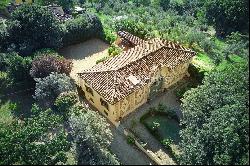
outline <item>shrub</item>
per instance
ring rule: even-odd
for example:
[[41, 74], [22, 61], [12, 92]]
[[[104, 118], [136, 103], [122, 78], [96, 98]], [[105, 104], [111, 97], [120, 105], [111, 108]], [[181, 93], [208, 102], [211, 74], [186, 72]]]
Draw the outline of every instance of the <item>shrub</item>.
[[75, 87], [70, 77], [66, 76], [66, 74], [62, 74], [54, 73], [52, 72], [50, 75], [44, 78], [35, 78], [36, 84], [36, 86], [34, 98], [47, 106], [52, 106], [52, 105], [56, 99], [61, 93], [75, 90]]
[[30, 75], [34, 78], [42, 78], [47, 77], [50, 73], [55, 72], [60, 73], [64, 73], [67, 75], [69, 75], [71, 71], [72, 67], [72, 61], [68, 60], [64, 59], [66, 58], [56, 56], [54, 55], [47, 54], [42, 57], [35, 58], [32, 62], [32, 66], [30, 71]]
[[104, 28], [104, 33], [103, 40], [109, 43], [110, 44], [114, 43], [116, 41], [117, 37], [117, 36], [112, 30], [108, 28]]
[[206, 53], [209, 53], [214, 49], [215, 45], [212, 41], [206, 38], [206, 39], [200, 41], [200, 45]]
[[132, 136], [128, 135], [127, 138], [127, 143], [133, 145], [135, 144], [135, 140]]
[[12, 83], [11, 79], [9, 77], [7, 72], [4, 72], [0, 71], [0, 92], [3, 92], [9, 88]]
[[102, 37], [103, 35], [103, 30], [102, 25], [99, 19], [99, 18], [94, 15], [87, 13], [79, 15], [74, 19], [70, 20], [65, 23], [65, 33], [63, 39], [63, 45], [65, 46], [69, 45], [74, 44], [85, 41], [91, 38], [98, 37]]
[[166, 138], [161, 141], [161, 142], [167, 149], [172, 151], [171, 145], [173, 142], [174, 141], [168, 138]]
[[12, 78], [14, 82], [20, 82], [24, 81], [32, 83], [33, 82], [32, 79], [29, 74], [29, 69], [30, 71], [32, 59], [30, 57], [26, 57], [24, 58], [15, 53], [12, 53], [7, 59], [7, 71], [10, 77], [11, 78]]
[[122, 49], [114, 44], [113, 44], [109, 47], [108, 51], [109, 55], [113, 57], [121, 53]]
[[174, 144], [172, 139], [168, 138], [164, 138], [166, 139], [161, 140], [161, 144], [168, 150], [172, 158], [176, 161], [180, 160], [179, 159], [179, 157], [180, 153], [179, 150], [175, 144]]
[[53, 14], [44, 7], [35, 5], [22, 5], [16, 9], [12, 14], [11, 20], [7, 22], [7, 32], [9, 33], [8, 44], [13, 46], [9, 49], [12, 49], [17, 52], [21, 55], [28, 55], [37, 49], [44, 48], [59, 48], [62, 44], [62, 28], [60, 24]]
[[61, 93], [56, 99], [55, 102], [56, 110], [64, 115], [66, 116], [64, 117], [68, 117], [68, 114], [70, 110], [77, 102], [78, 101], [76, 92], [65, 92]]
[[96, 64], [106, 61], [109, 57], [105, 56], [107, 57], [104, 57], [96, 61]]

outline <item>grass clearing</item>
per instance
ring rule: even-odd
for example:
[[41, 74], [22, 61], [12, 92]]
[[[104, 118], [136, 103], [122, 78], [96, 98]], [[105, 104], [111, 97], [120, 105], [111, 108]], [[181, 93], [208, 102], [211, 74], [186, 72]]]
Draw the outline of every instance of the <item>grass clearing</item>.
[[240, 63], [241, 64], [246, 63], [246, 60], [245, 59], [240, 57], [241, 56], [234, 55], [230, 55], [229, 57], [231, 61], [232, 62], [225, 60], [224, 60], [215, 68], [218, 70], [224, 70], [228, 65], [232, 65], [232, 63]]
[[214, 69], [215, 65], [212, 60], [207, 54], [203, 53], [199, 53], [193, 58], [192, 63], [192, 64], [199, 68], [200, 70], [207, 71], [212, 71], [210, 70]]
[[13, 121], [13, 117], [11, 111], [11, 107], [14, 105], [9, 101], [8, 101], [4, 103], [0, 106], [0, 115], [1, 113], [0, 120], [0, 124], [3, 124], [8, 125]]

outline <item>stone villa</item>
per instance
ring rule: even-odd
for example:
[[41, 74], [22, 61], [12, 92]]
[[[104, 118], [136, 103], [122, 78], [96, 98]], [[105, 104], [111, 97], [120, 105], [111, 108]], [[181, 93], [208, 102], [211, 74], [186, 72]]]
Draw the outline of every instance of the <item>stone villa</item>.
[[119, 55], [96, 65], [91, 68], [80, 73], [78, 73], [78, 85], [82, 90], [82, 92], [86, 99], [95, 107], [114, 124], [118, 124], [121, 119], [142, 105], [149, 99], [153, 98], [157, 93], [166, 89], [180, 80], [186, 75], [188, 75], [187, 69], [192, 58], [197, 53], [176, 43], [156, 38], [145, 41], [127, 32], [119, 31], [118, 33], [119, 39], [115, 42], [125, 50]]

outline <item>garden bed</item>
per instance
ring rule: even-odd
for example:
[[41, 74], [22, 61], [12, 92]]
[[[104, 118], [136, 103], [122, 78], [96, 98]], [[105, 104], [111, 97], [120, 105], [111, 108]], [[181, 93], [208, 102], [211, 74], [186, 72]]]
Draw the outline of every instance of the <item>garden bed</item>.
[[180, 141], [180, 137], [179, 133], [181, 128], [180, 125], [180, 121], [174, 110], [168, 108], [161, 104], [159, 104], [157, 108], [152, 108], [145, 114], [141, 117], [140, 122], [145, 125], [145, 126], [154, 137], [169, 151], [171, 156], [176, 160], [178, 159], [179, 152], [179, 148], [178, 146]]
[[[169, 139], [173, 140], [175, 144], [178, 144], [180, 142], [180, 138], [179, 134], [180, 128], [178, 121], [174, 119], [172, 119], [165, 115], [161, 115], [157, 114], [159, 115], [149, 116], [149, 117], [145, 119], [144, 123], [146, 127], [152, 131], [150, 132], [153, 132], [155, 136], [157, 136], [159, 140]], [[155, 123], [156, 123], [160, 124], [157, 130], [155, 131], [152, 129]]]

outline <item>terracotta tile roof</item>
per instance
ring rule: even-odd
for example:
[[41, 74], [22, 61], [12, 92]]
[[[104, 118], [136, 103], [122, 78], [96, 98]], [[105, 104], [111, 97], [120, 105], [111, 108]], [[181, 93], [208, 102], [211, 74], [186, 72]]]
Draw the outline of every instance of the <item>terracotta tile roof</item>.
[[[130, 94], [136, 90], [147, 84], [151, 77], [151, 73], [159, 67], [166, 66], [171, 69], [175, 68], [178, 65], [187, 61], [195, 55], [195, 52], [189, 49], [187, 49], [175, 43], [168, 41], [156, 38], [148, 41], [144, 41], [132, 48], [125, 52], [125, 51], [119, 55], [96, 65], [92, 68], [77, 74], [83, 79], [95, 90], [105, 99], [110, 103], [113, 104], [123, 99]], [[130, 81], [132, 77], [135, 81]], [[135, 86], [134, 82], [138, 82]]]
[[124, 39], [128, 41], [134, 45], [138, 45], [144, 43], [142, 42], [146, 42], [144, 40], [127, 32], [123, 31], [118, 31], [117, 34]]

